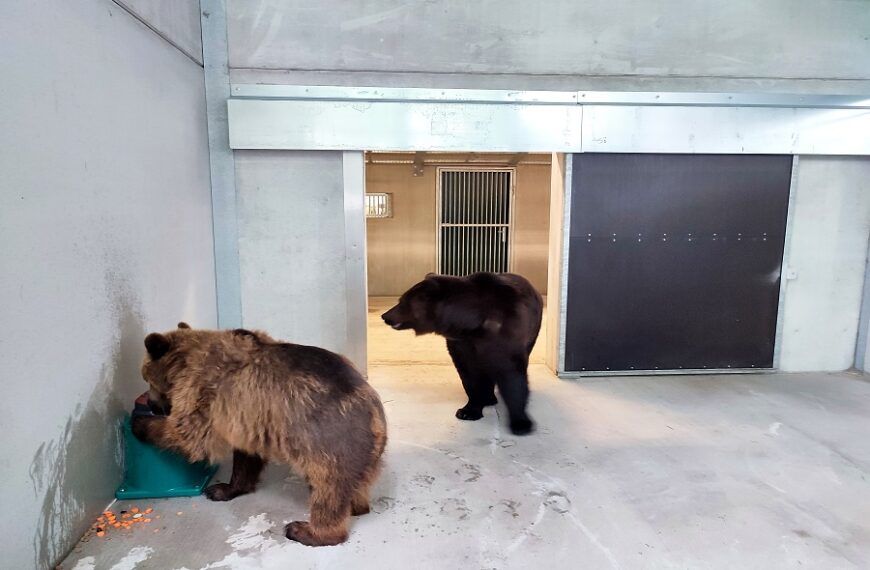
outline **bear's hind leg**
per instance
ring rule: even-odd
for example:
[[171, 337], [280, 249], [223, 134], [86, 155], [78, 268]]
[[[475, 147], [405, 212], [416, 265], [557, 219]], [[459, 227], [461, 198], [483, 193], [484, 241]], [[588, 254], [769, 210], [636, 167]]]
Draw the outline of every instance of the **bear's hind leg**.
[[534, 424], [527, 414], [526, 409], [529, 393], [527, 370], [527, 360], [521, 357], [510, 358], [508, 366], [500, 367], [497, 373], [499, 392], [508, 409], [510, 420], [510, 430], [515, 435], [525, 435], [531, 433], [534, 428]]
[[364, 483], [355, 488], [351, 501], [351, 516], [359, 516], [367, 514], [370, 512], [370, 504], [369, 500], [370, 492], [370, 483]]
[[310, 501], [311, 522], [301, 521], [294, 521], [285, 526], [285, 533], [288, 539], [310, 546], [320, 546], [337, 545], [347, 540], [349, 519], [351, 514], [351, 499], [353, 492], [353, 486], [348, 482], [327, 477], [312, 478], [313, 490]]
[[227, 501], [239, 496], [253, 492], [265, 465], [264, 459], [256, 455], [251, 455], [235, 449], [233, 456], [233, 468], [230, 483], [218, 483], [210, 486], [204, 490], [208, 499], [215, 501]]

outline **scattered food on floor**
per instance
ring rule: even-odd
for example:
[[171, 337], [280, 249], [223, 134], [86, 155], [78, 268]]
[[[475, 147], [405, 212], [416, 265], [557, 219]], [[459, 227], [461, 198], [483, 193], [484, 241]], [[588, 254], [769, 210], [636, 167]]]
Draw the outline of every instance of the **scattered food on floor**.
[[[99, 516], [82, 539], [85, 543], [93, 536], [105, 538], [112, 528], [121, 531], [126, 531], [152, 522], [152, 518], [144, 516], [137, 507], [133, 507], [128, 510], [121, 510], [116, 514], [110, 510], [105, 511]], [[153, 508], [149, 507], [145, 512], [149, 513], [153, 513]], [[158, 519], [161, 515], [155, 515]], [[155, 529], [155, 533], [160, 529]]]

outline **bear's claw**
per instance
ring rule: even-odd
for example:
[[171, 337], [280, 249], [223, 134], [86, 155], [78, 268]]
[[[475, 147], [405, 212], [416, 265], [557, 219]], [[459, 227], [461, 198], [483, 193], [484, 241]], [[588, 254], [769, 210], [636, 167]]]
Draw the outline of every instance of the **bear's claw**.
[[465, 407], [457, 410], [456, 417], [461, 420], [475, 421], [480, 419], [484, 416], [480, 409], [470, 409]]

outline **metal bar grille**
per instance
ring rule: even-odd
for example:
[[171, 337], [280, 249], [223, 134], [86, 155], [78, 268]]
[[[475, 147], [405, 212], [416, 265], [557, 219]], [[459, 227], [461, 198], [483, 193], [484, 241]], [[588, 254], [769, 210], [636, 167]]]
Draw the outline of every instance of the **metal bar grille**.
[[439, 274], [462, 276], [481, 271], [500, 273], [510, 271], [511, 203], [513, 170], [507, 169], [477, 169], [473, 170], [441, 169], [439, 173], [439, 204], [440, 208], [439, 231]]
[[365, 214], [367, 218], [388, 218], [392, 217], [392, 195], [388, 193], [366, 193], [365, 198]]

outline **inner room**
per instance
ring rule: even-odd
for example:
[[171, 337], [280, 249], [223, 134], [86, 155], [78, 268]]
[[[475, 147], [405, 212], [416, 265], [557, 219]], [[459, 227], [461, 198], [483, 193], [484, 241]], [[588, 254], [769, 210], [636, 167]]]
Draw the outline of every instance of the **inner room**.
[[[550, 198], [552, 155], [543, 153], [458, 153], [418, 152], [369, 152], [365, 153], [368, 317], [368, 361], [370, 366], [389, 364], [408, 364], [451, 365], [443, 338], [433, 335], [416, 338], [409, 331], [399, 334], [385, 326], [380, 315], [394, 305], [399, 296], [429, 274], [463, 276], [482, 271], [523, 275], [546, 300], [548, 273]], [[544, 364], [546, 319], [530, 360], [531, 364]]]

